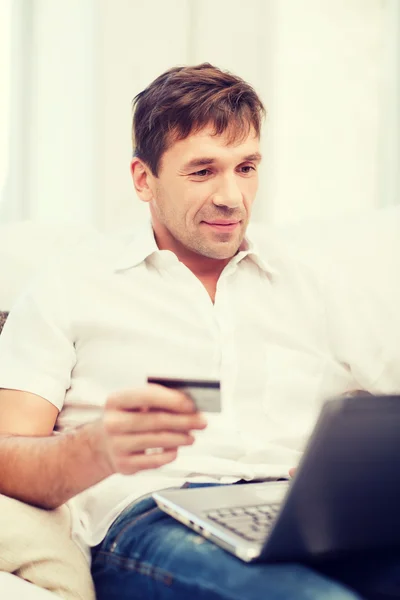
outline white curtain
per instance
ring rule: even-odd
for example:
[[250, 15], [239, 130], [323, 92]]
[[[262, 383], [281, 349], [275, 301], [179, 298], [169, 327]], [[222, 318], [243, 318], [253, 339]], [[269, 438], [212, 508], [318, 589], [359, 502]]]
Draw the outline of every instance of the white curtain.
[[4, 200], [4, 190], [9, 168], [9, 134], [10, 102], [11, 60], [11, 0], [4, 0], [0, 5], [0, 90], [3, 90], [0, 94], [0, 210], [1, 205]]
[[95, 195], [98, 146], [97, 136], [104, 120], [96, 105], [97, 77], [101, 75], [96, 69], [97, 56], [101, 47], [95, 0], [12, 0], [11, 26], [11, 66], [9, 126], [9, 165], [1, 210], [2, 221], [27, 219], [43, 223], [50, 222], [97, 224]]
[[263, 99], [269, 112], [263, 142], [264, 159], [260, 190], [255, 210], [255, 220], [282, 223], [359, 212], [398, 201], [399, 181], [399, 0], [252, 0], [146, 0], [8, 0], [16, 3], [12, 63], [15, 74], [12, 89], [10, 167], [1, 211], [3, 220], [26, 218], [41, 222], [53, 221], [94, 225], [103, 229], [123, 228], [144, 218], [147, 209], [135, 198], [129, 174], [131, 99], [158, 74], [173, 65], [207, 61], [233, 71], [253, 84]]
[[385, 16], [385, 35], [383, 52], [381, 110], [381, 131], [379, 161], [379, 193], [381, 206], [388, 206], [400, 203], [400, 0], [387, 0]]

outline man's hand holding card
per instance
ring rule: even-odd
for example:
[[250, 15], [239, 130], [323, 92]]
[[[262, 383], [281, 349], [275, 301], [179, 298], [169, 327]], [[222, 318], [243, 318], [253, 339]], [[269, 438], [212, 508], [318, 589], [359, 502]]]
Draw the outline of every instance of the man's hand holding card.
[[221, 397], [220, 382], [215, 380], [188, 379], [180, 378], [172, 378], [148, 377], [147, 382], [178, 390], [184, 393], [193, 400], [196, 407], [199, 412], [205, 412], [216, 413], [221, 412]]

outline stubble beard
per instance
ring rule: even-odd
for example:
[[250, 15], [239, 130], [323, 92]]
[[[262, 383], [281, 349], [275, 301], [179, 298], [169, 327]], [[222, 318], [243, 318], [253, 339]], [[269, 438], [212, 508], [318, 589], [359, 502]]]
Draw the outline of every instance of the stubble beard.
[[186, 249], [206, 258], [217, 260], [226, 260], [231, 258], [236, 255], [244, 239], [247, 227], [247, 223], [241, 224], [239, 234], [232, 238], [231, 234], [222, 232], [218, 234], [220, 241], [211, 242], [206, 236], [201, 233], [201, 224], [197, 224], [198, 230], [193, 232], [188, 231], [185, 223], [178, 225], [175, 220], [173, 214], [169, 214], [164, 210], [162, 206], [158, 205], [156, 210], [158, 218], [174, 239], [182, 245]]
[[233, 239], [231, 234], [225, 233], [219, 234], [219, 241], [218, 239], [214, 242], [202, 237], [200, 233], [198, 235], [194, 234], [188, 235], [187, 239], [183, 242], [186, 247], [198, 254], [207, 258], [218, 260], [226, 260], [231, 258], [236, 255], [242, 243], [245, 236], [245, 228], [242, 228], [238, 236], [236, 234]]

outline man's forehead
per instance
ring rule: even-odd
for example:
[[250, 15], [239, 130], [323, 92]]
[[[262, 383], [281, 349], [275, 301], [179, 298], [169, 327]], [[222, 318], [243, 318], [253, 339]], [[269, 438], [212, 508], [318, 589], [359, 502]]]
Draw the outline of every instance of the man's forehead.
[[208, 157], [216, 159], [220, 157], [228, 156], [237, 158], [254, 155], [259, 155], [260, 151], [260, 139], [252, 127], [246, 136], [240, 131], [236, 137], [230, 132], [226, 131], [220, 134], [216, 134], [215, 130], [211, 125], [199, 131], [193, 133], [183, 140], [178, 140], [172, 144], [167, 152], [179, 159], [179, 163], [185, 163], [200, 158]]
[[188, 144], [197, 144], [201, 142], [206, 143], [208, 142], [222, 146], [237, 147], [252, 141], [258, 144], [259, 140], [259, 137], [256, 133], [255, 129], [250, 125], [243, 127], [233, 124], [222, 132], [218, 133], [214, 125], [212, 123], [201, 129], [193, 131], [185, 139], [176, 141], [175, 143], [185, 142]]

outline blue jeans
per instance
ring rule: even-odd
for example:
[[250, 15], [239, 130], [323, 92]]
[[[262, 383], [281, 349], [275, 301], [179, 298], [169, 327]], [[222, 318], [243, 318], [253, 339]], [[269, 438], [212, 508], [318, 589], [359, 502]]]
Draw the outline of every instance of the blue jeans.
[[316, 570], [301, 564], [246, 564], [195, 533], [159, 510], [150, 496], [130, 505], [113, 523], [102, 543], [92, 550], [92, 572], [96, 589], [97, 600], [195, 600], [199, 599], [216, 600], [354, 600], [358, 599], [379, 600], [400, 598], [400, 556], [377, 556], [343, 561], [331, 562]]

